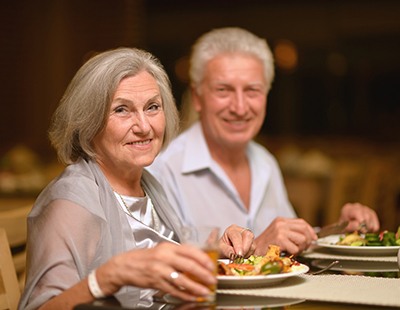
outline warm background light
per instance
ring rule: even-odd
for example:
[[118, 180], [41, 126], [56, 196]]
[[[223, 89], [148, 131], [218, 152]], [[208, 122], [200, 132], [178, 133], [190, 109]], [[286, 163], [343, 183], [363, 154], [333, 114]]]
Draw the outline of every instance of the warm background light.
[[280, 69], [288, 71], [292, 71], [295, 70], [298, 64], [298, 52], [296, 47], [294, 43], [288, 40], [279, 40], [276, 44], [274, 48], [275, 63]]

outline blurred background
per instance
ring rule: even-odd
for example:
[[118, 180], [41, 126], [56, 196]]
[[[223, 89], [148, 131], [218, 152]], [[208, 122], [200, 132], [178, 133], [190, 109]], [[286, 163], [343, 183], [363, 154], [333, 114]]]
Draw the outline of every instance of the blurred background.
[[13, 198], [33, 198], [61, 169], [47, 140], [47, 131], [51, 116], [69, 82], [79, 67], [94, 53], [122, 46], [133, 46], [149, 50], [161, 60], [170, 76], [177, 104], [180, 109], [187, 87], [187, 62], [191, 46], [198, 36], [213, 28], [227, 26], [243, 27], [266, 39], [274, 53], [276, 64], [276, 77], [268, 99], [268, 116], [258, 139], [277, 157], [282, 169], [290, 198], [298, 213], [314, 225], [321, 225], [336, 220], [341, 205], [348, 201], [359, 201], [376, 209], [381, 218], [383, 227], [394, 230], [400, 222], [400, 0], [338, 0], [332, 1], [300, 0], [219, 0], [185, 1], [169, 0], [2, 0], [0, 5], [1, 45], [0, 97], [0, 197]]

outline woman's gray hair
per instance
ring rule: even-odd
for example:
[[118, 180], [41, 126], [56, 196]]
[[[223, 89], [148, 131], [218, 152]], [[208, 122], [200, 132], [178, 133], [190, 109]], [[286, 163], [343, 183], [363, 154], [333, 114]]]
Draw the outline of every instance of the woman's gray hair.
[[191, 86], [198, 90], [198, 88], [204, 77], [204, 69], [207, 63], [218, 55], [228, 53], [236, 53], [249, 54], [255, 56], [262, 62], [264, 69], [264, 75], [268, 91], [274, 78], [274, 63], [272, 53], [266, 41], [250, 32], [241, 28], [235, 27], [227, 27], [212, 30], [199, 38], [192, 47], [192, 51], [190, 59], [190, 65], [189, 74], [191, 82]]
[[101, 53], [87, 61], [78, 71], [67, 88], [53, 117], [49, 132], [49, 138], [58, 155], [61, 162], [65, 164], [70, 164], [81, 158], [89, 159], [96, 156], [92, 143], [94, 137], [105, 128], [109, 113], [110, 106], [115, 92], [120, 82], [125, 78], [136, 75], [144, 70], [154, 77], [160, 89], [161, 97], [166, 120], [166, 125], [163, 144], [164, 149], [178, 131], [179, 122], [178, 113], [172, 93], [170, 81], [163, 67], [157, 58], [148, 52], [134, 48], [120, 48]]

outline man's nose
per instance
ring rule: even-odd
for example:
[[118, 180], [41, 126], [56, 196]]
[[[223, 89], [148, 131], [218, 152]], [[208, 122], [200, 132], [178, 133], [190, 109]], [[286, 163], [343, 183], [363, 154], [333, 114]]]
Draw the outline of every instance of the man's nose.
[[244, 94], [243, 91], [239, 91], [235, 93], [232, 104], [230, 105], [231, 111], [239, 115], [242, 115], [247, 113], [248, 109], [248, 105]]

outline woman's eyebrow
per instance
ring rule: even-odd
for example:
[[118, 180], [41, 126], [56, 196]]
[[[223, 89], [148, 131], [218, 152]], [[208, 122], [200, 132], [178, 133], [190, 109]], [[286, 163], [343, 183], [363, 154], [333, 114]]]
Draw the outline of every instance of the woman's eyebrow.
[[124, 103], [126, 104], [133, 103], [133, 101], [125, 98], [118, 97], [114, 99], [113, 99], [112, 103]]
[[[127, 99], [122, 97], [118, 97], [114, 99], [113, 98], [112, 104], [134, 104], [135, 102], [129, 99]], [[160, 100], [161, 103], [162, 101], [162, 99], [160, 94], [157, 94], [151, 97], [146, 100], [146, 103], [151, 102], [156, 100]]]

